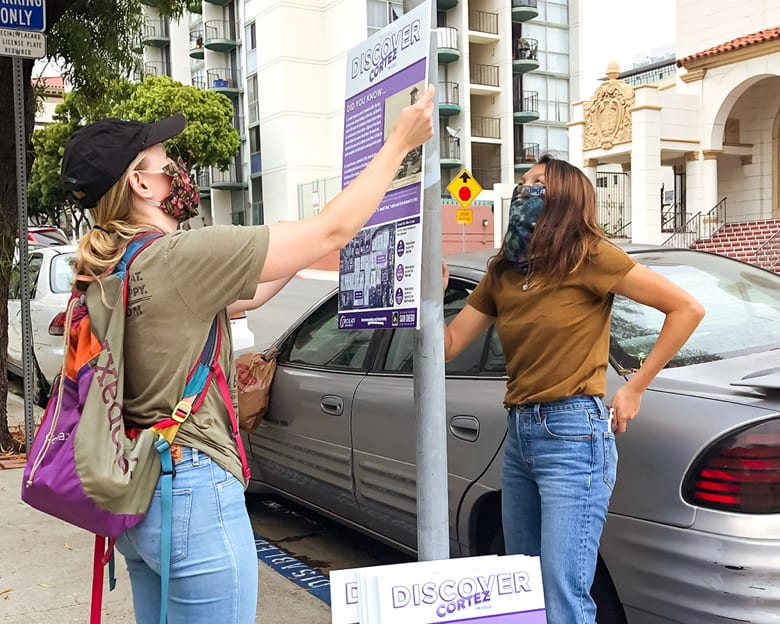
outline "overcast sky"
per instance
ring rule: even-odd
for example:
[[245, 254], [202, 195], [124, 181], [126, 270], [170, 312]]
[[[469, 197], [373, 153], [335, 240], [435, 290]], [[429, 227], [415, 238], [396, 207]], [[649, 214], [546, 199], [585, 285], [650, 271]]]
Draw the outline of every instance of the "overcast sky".
[[603, 77], [609, 61], [616, 60], [623, 71], [632, 67], [635, 56], [643, 56], [647, 52], [663, 47], [673, 52], [675, 38], [676, 0], [654, 0], [650, 2], [639, 2], [635, 0], [580, 0], [583, 8], [583, 57], [585, 73], [585, 79], [592, 82], [594, 89], [598, 84], [598, 78]]

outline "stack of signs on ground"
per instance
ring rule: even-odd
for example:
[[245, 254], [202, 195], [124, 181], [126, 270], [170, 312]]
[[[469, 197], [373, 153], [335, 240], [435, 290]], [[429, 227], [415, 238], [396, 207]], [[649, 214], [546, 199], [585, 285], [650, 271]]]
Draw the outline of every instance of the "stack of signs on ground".
[[425, 624], [459, 622], [472, 622], [476, 624], [540, 624], [546, 623], [539, 558], [519, 555], [500, 557], [488, 556], [381, 566], [331, 572], [331, 593], [333, 624]]

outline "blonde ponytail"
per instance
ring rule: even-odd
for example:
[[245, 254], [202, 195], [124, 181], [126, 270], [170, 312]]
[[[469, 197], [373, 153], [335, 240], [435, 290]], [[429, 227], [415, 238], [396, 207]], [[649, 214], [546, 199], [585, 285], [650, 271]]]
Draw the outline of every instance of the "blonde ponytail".
[[97, 226], [89, 231], [80, 238], [75, 260], [76, 286], [81, 290], [85, 290], [89, 283], [110, 274], [123, 255], [129, 243], [137, 234], [152, 229], [149, 225], [134, 224], [129, 221], [133, 204], [133, 195], [128, 181], [130, 174], [144, 161], [145, 153], [141, 152], [131, 163], [123, 175], [98, 201], [96, 206], [90, 210], [93, 223]]

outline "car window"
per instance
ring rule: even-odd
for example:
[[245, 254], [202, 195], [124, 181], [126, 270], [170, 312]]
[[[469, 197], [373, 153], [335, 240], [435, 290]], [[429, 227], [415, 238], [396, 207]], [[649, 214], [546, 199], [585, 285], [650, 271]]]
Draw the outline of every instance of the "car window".
[[33, 242], [40, 244], [40, 245], [51, 246], [67, 244], [70, 242], [67, 237], [55, 230], [47, 230], [45, 231], [38, 231], [32, 232]]
[[494, 324], [489, 331], [489, 338], [485, 358], [484, 370], [487, 372], [497, 373], [502, 375], [506, 373], [506, 367], [505, 358], [502, 345], [499, 338], [498, 332]]
[[76, 256], [72, 253], [55, 255], [52, 260], [50, 269], [51, 291], [57, 293], [70, 292], [72, 287], [72, 282], [74, 278], [74, 272], [73, 263]]
[[38, 280], [43, 260], [42, 254], [32, 254], [29, 258], [28, 266], [29, 266], [29, 283], [30, 298], [34, 298], [36, 293]]
[[287, 343], [289, 347], [287, 358], [288, 362], [347, 369], [360, 370], [365, 368], [369, 345], [375, 330], [360, 330], [356, 329], [342, 330], [338, 329], [338, 305], [337, 296], [333, 296], [310, 315], [297, 329]]
[[[384, 370], [388, 372], [398, 372], [411, 373], [413, 369], [413, 356], [415, 337], [415, 329], [395, 329], [385, 359]], [[476, 373], [480, 371], [481, 356], [483, 351], [485, 338], [484, 334], [472, 342], [459, 356], [445, 365], [445, 373], [452, 374]], [[473, 285], [459, 282], [451, 279], [443, 300], [443, 313], [445, 322], [449, 323], [465, 305], [468, 297], [473, 289]]]
[[16, 300], [20, 299], [20, 272], [18, 263], [14, 263], [12, 267], [11, 272], [9, 283], [9, 293], [8, 295], [9, 299]]
[[[722, 359], [752, 352], [769, 350], [780, 346], [780, 276], [719, 256], [688, 251], [669, 251], [639, 254], [634, 257], [691, 293], [706, 308], [706, 315], [690, 338], [668, 366], [681, 366]], [[616, 296], [612, 312], [611, 339], [612, 354], [623, 368], [632, 369], [640, 366], [653, 346], [664, 320], [664, 314], [654, 308], [638, 304], [624, 297]]]

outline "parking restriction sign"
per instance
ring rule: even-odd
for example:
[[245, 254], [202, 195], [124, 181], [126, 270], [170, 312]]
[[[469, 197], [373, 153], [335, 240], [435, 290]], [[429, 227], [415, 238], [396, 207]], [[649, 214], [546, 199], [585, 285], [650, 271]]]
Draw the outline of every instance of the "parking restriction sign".
[[463, 168], [454, 178], [447, 187], [454, 199], [465, 209], [472, 203], [482, 190], [482, 187], [467, 169]]

